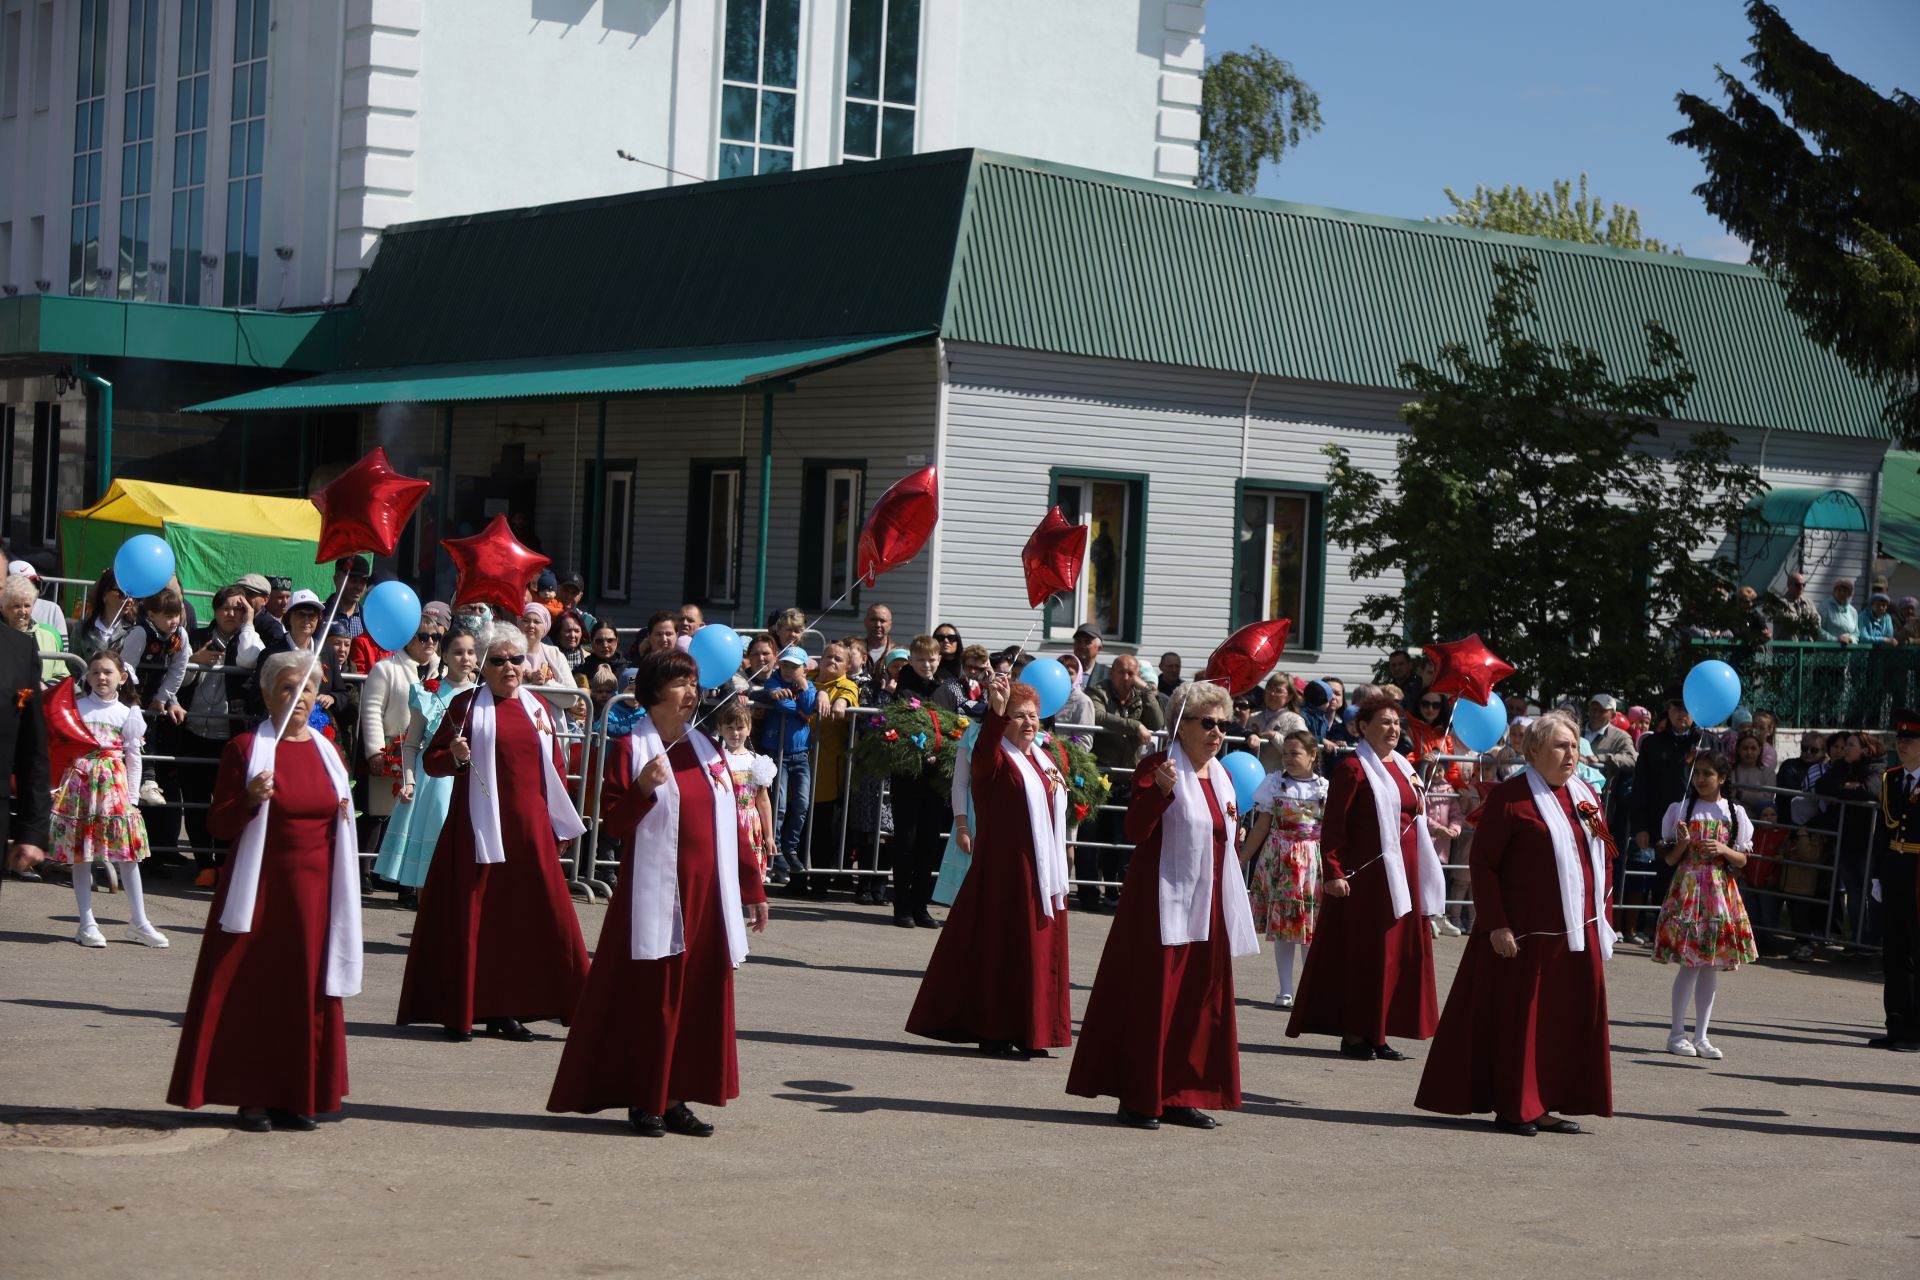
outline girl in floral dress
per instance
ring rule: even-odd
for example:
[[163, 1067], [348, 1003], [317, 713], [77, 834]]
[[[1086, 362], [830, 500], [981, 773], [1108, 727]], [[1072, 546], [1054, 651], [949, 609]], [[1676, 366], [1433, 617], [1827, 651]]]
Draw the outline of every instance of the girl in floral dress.
[[775, 778], [776, 768], [772, 760], [751, 751], [747, 745], [752, 726], [751, 710], [742, 699], [733, 699], [723, 707], [717, 717], [719, 732], [738, 807], [741, 842], [751, 850], [764, 880], [771, 872], [773, 848], [771, 837], [773, 826], [769, 789]]
[[[1757, 943], [1734, 876], [1753, 848], [1754, 828], [1744, 809], [1721, 795], [1733, 769], [1723, 754], [1706, 753], [1696, 757], [1689, 796], [1669, 807], [1662, 824], [1662, 846], [1667, 864], [1677, 867], [1656, 925], [1652, 960], [1682, 965], [1672, 987], [1672, 1018], [1667, 1048], [1671, 1054], [1719, 1060], [1724, 1054], [1707, 1039], [1719, 969], [1731, 970], [1757, 959]], [[1690, 1041], [1685, 1033], [1684, 1015], [1690, 998], [1694, 1008], [1695, 1032]]]
[[1287, 734], [1280, 747], [1281, 771], [1269, 774], [1256, 790], [1253, 805], [1257, 816], [1240, 855], [1243, 863], [1258, 854], [1250, 893], [1256, 926], [1263, 925], [1273, 942], [1279, 986], [1276, 1003], [1281, 1010], [1293, 1007], [1295, 959], [1311, 944], [1320, 891], [1320, 834], [1329, 781], [1314, 771], [1319, 749], [1311, 732], [1297, 731]]
[[141, 747], [146, 725], [140, 711], [118, 697], [127, 675], [122, 656], [112, 649], [102, 649], [86, 668], [88, 692], [75, 700], [78, 713], [97, 743], [96, 749], [76, 759], [57, 787], [51, 819], [51, 860], [70, 865], [80, 924], [73, 941], [88, 948], [104, 948], [107, 944], [91, 910], [92, 862], [115, 862], [127, 897], [130, 920], [122, 934], [124, 940], [155, 948], [168, 948], [169, 940], [151, 924], [146, 912], [139, 862], [149, 855], [149, 843], [143, 818], [133, 801], [141, 782]]
[[[379, 856], [374, 865], [375, 875], [401, 886], [400, 905], [417, 910], [419, 889], [425, 884], [430, 862], [449, 811], [454, 778], [427, 776], [422, 758], [424, 744], [431, 741], [453, 697], [475, 686], [478, 661], [477, 642], [473, 634], [463, 631], [449, 634], [442, 653], [444, 673], [441, 677], [419, 681], [409, 687], [410, 726], [398, 745], [398, 776], [393, 783], [398, 801], [381, 836]], [[386, 785], [384, 780], [376, 779], [371, 785]]]

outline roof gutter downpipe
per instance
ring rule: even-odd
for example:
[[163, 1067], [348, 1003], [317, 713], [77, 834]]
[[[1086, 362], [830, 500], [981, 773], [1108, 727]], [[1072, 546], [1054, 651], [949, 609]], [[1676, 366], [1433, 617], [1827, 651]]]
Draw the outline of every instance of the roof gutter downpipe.
[[1240, 452], [1239, 476], [1243, 479], [1247, 477], [1249, 461], [1251, 421], [1251, 403], [1261, 376], [1256, 372], [1252, 377], [1244, 400]]
[[84, 357], [76, 357], [74, 366], [77, 379], [97, 390], [98, 426], [95, 437], [98, 449], [95, 480], [97, 485], [92, 501], [97, 501], [105, 496], [111, 486], [114, 406], [114, 388], [111, 382], [87, 367]]

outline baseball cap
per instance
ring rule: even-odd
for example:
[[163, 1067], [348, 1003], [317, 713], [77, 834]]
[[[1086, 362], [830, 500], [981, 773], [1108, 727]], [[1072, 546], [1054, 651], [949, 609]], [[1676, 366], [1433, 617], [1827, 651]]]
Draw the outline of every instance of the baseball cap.
[[1085, 623], [1076, 628], [1073, 634], [1075, 638], [1083, 636], [1096, 640], [1103, 640], [1102, 632], [1095, 624]]
[[305, 589], [301, 589], [293, 592], [287, 604], [287, 611], [290, 612], [296, 608], [309, 607], [317, 611], [322, 611], [321, 601], [313, 591]]
[[779, 653], [777, 661], [781, 664], [792, 664], [805, 668], [811, 660], [806, 650], [802, 646], [794, 645], [786, 648]]
[[249, 593], [263, 595], [271, 594], [271, 589], [266, 577], [257, 573], [245, 573], [235, 580], [235, 584]]
[[8, 575], [21, 576], [37, 580], [40, 575], [31, 563], [24, 560], [11, 560], [8, 565]]
[[580, 590], [585, 591], [585, 583], [583, 575], [578, 572], [569, 572], [559, 579], [559, 586], [571, 587]]
[[537, 590], [545, 592], [557, 591], [558, 581], [556, 575], [550, 570], [544, 570], [536, 577], [534, 585]]
[[1608, 711], [1614, 710], [1617, 704], [1615, 699], [1612, 695], [1603, 692], [1592, 695], [1588, 701], [1588, 705], [1598, 705]]
[[908, 661], [911, 656], [908, 650], [904, 648], [895, 648], [888, 651], [882, 661], [882, 665], [889, 665], [896, 661]]
[[350, 577], [367, 578], [371, 576], [371, 560], [363, 555], [356, 554], [338, 559], [335, 564], [336, 572], [345, 571]]

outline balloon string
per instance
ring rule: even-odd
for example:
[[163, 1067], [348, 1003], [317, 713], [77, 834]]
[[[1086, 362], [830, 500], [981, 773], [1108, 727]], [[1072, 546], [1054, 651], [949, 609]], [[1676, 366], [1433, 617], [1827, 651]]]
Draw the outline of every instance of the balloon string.
[[[326, 640], [327, 633], [338, 612], [343, 592], [337, 589], [333, 594], [332, 605], [326, 618], [313, 637], [313, 646], [298, 688], [303, 694], [319, 660], [322, 646]], [[289, 703], [285, 717], [277, 723], [274, 739], [276, 745], [281, 741], [298, 703], [300, 694]]]

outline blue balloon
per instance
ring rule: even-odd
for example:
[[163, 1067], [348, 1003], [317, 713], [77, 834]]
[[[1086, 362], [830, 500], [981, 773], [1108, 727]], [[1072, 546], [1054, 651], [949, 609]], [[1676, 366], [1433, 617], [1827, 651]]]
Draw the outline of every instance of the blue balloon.
[[1032, 687], [1039, 693], [1038, 710], [1042, 719], [1057, 714], [1065, 704], [1072, 691], [1073, 681], [1065, 666], [1055, 658], [1043, 657], [1030, 662], [1019, 677], [1019, 681]]
[[113, 565], [115, 583], [124, 594], [136, 598], [148, 597], [166, 587], [174, 576], [176, 565], [174, 553], [164, 539], [152, 534], [138, 534], [127, 539], [116, 553]]
[[1736, 671], [1724, 661], [1707, 660], [1699, 663], [1690, 670], [1683, 683], [1683, 700], [1690, 715], [1700, 726], [1711, 727], [1723, 724], [1739, 704], [1742, 692], [1740, 679]]
[[393, 651], [401, 649], [417, 635], [422, 615], [421, 604], [415, 592], [403, 582], [392, 580], [378, 583], [368, 593], [362, 605], [362, 617], [367, 632], [382, 649]]
[[1239, 814], [1245, 817], [1253, 813], [1255, 792], [1265, 778], [1265, 771], [1258, 757], [1247, 751], [1231, 751], [1220, 757], [1221, 762], [1232, 781]]
[[746, 646], [744, 638], [731, 627], [720, 623], [708, 623], [693, 634], [687, 652], [697, 665], [700, 687], [710, 689], [724, 685], [739, 670]]
[[1490, 694], [1488, 703], [1475, 703], [1469, 696], [1463, 695], [1456, 699], [1452, 715], [1452, 733], [1469, 750], [1477, 753], [1491, 750], [1498, 742], [1509, 726], [1504, 702], [1496, 695]]

